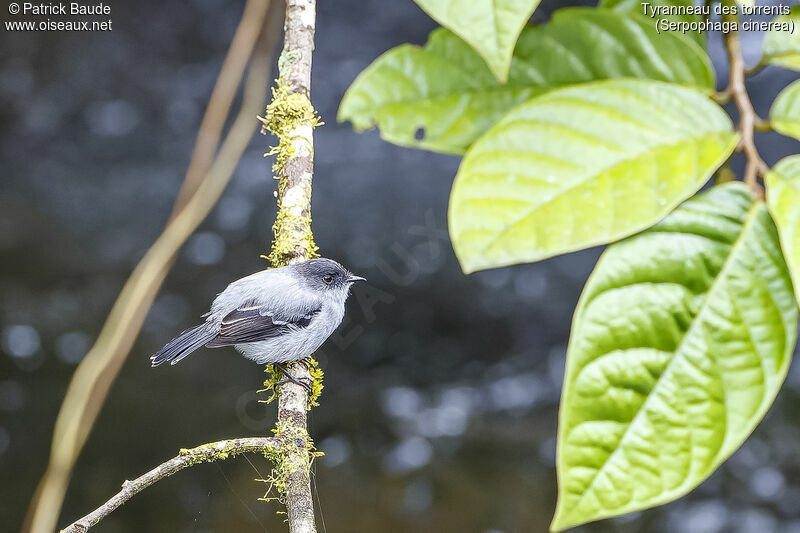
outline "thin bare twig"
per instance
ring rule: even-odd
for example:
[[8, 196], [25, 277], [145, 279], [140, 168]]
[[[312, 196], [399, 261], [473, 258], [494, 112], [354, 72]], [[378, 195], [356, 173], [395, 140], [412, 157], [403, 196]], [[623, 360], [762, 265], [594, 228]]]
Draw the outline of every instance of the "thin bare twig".
[[[51, 533], [55, 528], [73, 466], [85, 443], [113, 382], [128, 354], [176, 252], [217, 202], [255, 129], [254, 117], [263, 107], [264, 89], [269, 77], [269, 54], [278, 34], [274, 30], [264, 36], [259, 59], [252, 63], [241, 111], [225, 140], [214, 163], [206, 170], [202, 183], [170, 222], [136, 267], [120, 293], [94, 345], [75, 372], [60, 410], [54, 432], [49, 464], [31, 503], [23, 530], [35, 533]], [[269, 0], [250, 0], [264, 10], [247, 21], [246, 30], [261, 32]], [[249, 45], [250, 39], [239, 39], [239, 46]]]
[[245, 452], [277, 453], [281, 446], [277, 437], [246, 437], [220, 441], [203, 445], [190, 449], [181, 450], [179, 455], [165, 462], [132, 481], [123, 482], [121, 490], [102, 505], [90, 513], [63, 529], [60, 533], [84, 533], [130, 499], [135, 495], [156, 482], [185, 468], [199, 463], [223, 460]]
[[754, 109], [745, 85], [745, 71], [738, 31], [734, 30], [723, 35], [724, 42], [730, 66], [729, 85], [725, 92], [733, 98], [740, 115], [739, 128], [741, 137], [738, 148], [744, 152], [747, 160], [743, 180], [750, 188], [753, 195], [758, 198], [763, 197], [763, 189], [758, 182], [758, 177], [763, 175], [768, 168], [760, 156], [754, 141], [754, 132], [764, 121], [758, 117]]

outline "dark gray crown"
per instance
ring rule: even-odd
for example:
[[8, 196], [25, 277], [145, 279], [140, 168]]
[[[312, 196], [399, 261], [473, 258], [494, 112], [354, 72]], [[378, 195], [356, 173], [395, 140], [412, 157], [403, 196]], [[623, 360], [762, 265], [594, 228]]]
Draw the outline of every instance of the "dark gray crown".
[[349, 276], [349, 271], [336, 261], [325, 258], [316, 258], [295, 265], [296, 270], [303, 275], [316, 276], [328, 273]]

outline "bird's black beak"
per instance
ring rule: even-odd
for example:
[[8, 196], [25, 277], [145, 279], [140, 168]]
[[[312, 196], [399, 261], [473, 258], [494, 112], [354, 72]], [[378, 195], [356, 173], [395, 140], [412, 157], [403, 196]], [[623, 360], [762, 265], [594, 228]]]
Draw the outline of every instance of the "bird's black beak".
[[366, 279], [362, 277], [358, 276], [350, 275], [352, 276], [348, 277], [346, 281], [350, 283], [353, 283], [359, 281], [366, 281]]

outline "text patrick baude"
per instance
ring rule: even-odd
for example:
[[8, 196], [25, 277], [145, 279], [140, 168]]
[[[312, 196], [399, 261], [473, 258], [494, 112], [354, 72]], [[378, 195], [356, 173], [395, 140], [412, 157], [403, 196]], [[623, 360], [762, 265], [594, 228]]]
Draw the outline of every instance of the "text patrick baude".
[[36, 4], [27, 2], [22, 4], [22, 14], [31, 15], [107, 15], [111, 13], [111, 6], [101, 3], [93, 5], [84, 5], [74, 2], [69, 4], [57, 3], [42, 3]]

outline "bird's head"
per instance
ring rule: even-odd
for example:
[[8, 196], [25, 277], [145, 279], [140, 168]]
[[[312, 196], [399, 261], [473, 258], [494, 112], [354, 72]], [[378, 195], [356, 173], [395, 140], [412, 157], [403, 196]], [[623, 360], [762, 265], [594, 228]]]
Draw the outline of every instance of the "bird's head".
[[365, 278], [354, 275], [337, 262], [329, 259], [321, 258], [317, 258], [294, 265], [298, 274], [305, 283], [311, 288], [318, 291], [337, 291], [346, 294], [350, 286], [357, 281], [365, 281]]

